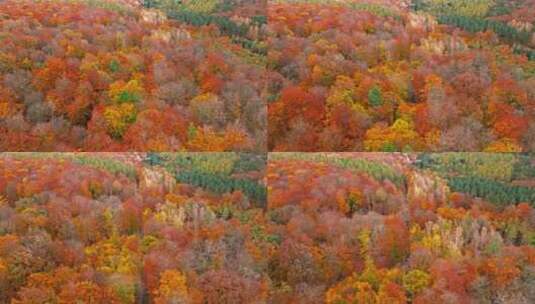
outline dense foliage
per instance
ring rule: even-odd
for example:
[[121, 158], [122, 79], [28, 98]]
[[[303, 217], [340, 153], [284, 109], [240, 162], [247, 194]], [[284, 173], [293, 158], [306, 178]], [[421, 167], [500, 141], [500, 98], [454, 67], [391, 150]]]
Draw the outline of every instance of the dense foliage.
[[[119, 1], [82, 0], [78, 1], [9, 1], [0, 2], [0, 36], [2, 40], [0, 53], [0, 150], [17, 151], [113, 151], [124, 150], [147, 151], [174, 151], [183, 150], [206, 151], [247, 150], [264, 151], [266, 139], [266, 114], [264, 90], [266, 75], [262, 57], [241, 45], [262, 49], [261, 43], [255, 43], [260, 37], [262, 24], [241, 13], [240, 6], [231, 7], [222, 15], [212, 15], [208, 12], [180, 11], [184, 14], [203, 14], [201, 18], [211, 18], [223, 22], [219, 27], [209, 22], [194, 23], [178, 18], [171, 20], [161, 11], [144, 9], [140, 6], [124, 5]], [[235, 18], [232, 9], [237, 11]]]
[[[535, 197], [519, 200], [517, 191], [507, 192], [497, 200], [481, 189], [507, 191], [513, 186], [532, 191], [535, 186], [535, 160], [532, 155], [465, 153], [427, 154], [368, 153], [320, 154], [270, 153], [267, 166], [265, 157], [252, 154], [222, 153], [104, 153], [40, 154], [3, 153], [0, 159], [0, 243], [0, 302], [21, 303], [289, 303], [418, 303], [532, 303], [535, 299], [532, 287], [535, 280]], [[251, 189], [263, 188], [267, 185], [269, 197], [257, 196]], [[457, 186], [450, 178], [469, 180]], [[484, 186], [496, 182], [503, 186]]]
[[506, 205], [512, 203], [528, 202], [535, 206], [535, 190], [533, 182], [535, 175], [535, 164], [531, 155], [521, 154], [494, 154], [478, 153], [474, 154], [452, 153], [430, 155], [422, 153], [417, 162], [419, 167], [429, 169], [439, 173], [446, 178], [451, 189], [458, 192], [465, 192], [476, 197], [480, 197], [499, 205]]
[[222, 153], [210, 153], [206, 154], [192, 153], [182, 153], [178, 154], [170, 153], [156, 155], [160, 156], [157, 164], [164, 166], [168, 171], [174, 174], [178, 182], [189, 184], [208, 190], [214, 193], [221, 194], [239, 191], [256, 202], [258, 207], [265, 207], [267, 199], [267, 193], [264, 185], [253, 180], [262, 178], [262, 175], [251, 175], [250, 172], [258, 172], [262, 173], [267, 161], [265, 157], [261, 155], [241, 153], [240, 154]]
[[[131, 154], [0, 154], [0, 239], [0, 302], [7, 303], [248, 303], [250, 299], [262, 297], [267, 290], [256, 266], [263, 250], [261, 242], [276, 242], [276, 236], [266, 235], [256, 226], [255, 219], [262, 211], [254, 207], [263, 204], [239, 190], [219, 191], [205, 190], [182, 179], [176, 183], [172, 174], [163, 169], [169, 161], [178, 172], [181, 168], [229, 178], [239, 173], [241, 180], [260, 186], [265, 172], [265, 158], [245, 154], [189, 154], [163, 155], [161, 164], [150, 165], [142, 161], [150, 157]], [[208, 189], [213, 181], [209, 179], [200, 182]]]
[[[529, 1], [519, 1], [513, 8], [502, 1], [478, 0], [366, 1], [354, 0], [340, 1], [280, 0], [268, 5], [268, 66], [275, 71], [269, 84], [268, 113], [269, 150], [281, 151], [469, 151], [514, 152], [534, 150], [535, 135], [535, 62], [530, 51], [535, 45], [532, 21], [529, 17]], [[510, 7], [509, 14], [498, 7]]]
[[[281, 248], [286, 244], [286, 267], [279, 261], [275, 286], [284, 286], [284, 295], [277, 298], [276, 303], [492, 303], [532, 303], [535, 299], [532, 289], [535, 277], [535, 196], [518, 202], [514, 193], [508, 193], [499, 204], [487, 199], [485, 193], [478, 194], [480, 184], [464, 183], [462, 188], [451, 186], [441, 174], [470, 173], [470, 179], [497, 178], [506, 186], [519, 181], [520, 177], [506, 177], [498, 174], [506, 163], [513, 167], [520, 163], [531, 163], [532, 169], [535, 159], [530, 155], [462, 153], [409, 155], [402, 154], [336, 153], [295, 155], [286, 153], [270, 154], [268, 166], [269, 212], [273, 214], [271, 220], [284, 229]], [[405, 185], [397, 186], [388, 180], [373, 177], [369, 172], [336, 166], [341, 160], [373, 163], [395, 169], [406, 178]], [[530, 181], [532, 185], [522, 188], [531, 191], [535, 188], [534, 179], [523, 175], [524, 183]], [[279, 258], [276, 252], [272, 258]]]
[[181, 1], [171, 0], [153, 0], [145, 3], [145, 7], [155, 8], [159, 9], [166, 13], [169, 18], [195, 26], [214, 25], [225, 35], [232, 37], [233, 42], [237, 43], [255, 53], [265, 57], [267, 51], [264, 41], [263, 27], [267, 22], [266, 12], [267, 4], [265, 0], [198, 0]]
[[535, 60], [535, 34], [533, 26], [535, 19], [535, 15], [532, 8], [535, 3], [533, 0], [448, 0], [413, 0], [413, 8], [418, 11], [426, 11], [436, 16], [439, 23], [452, 25], [471, 32], [486, 31], [490, 30], [494, 32], [505, 42], [513, 45], [513, 50], [517, 53], [526, 55], [531, 60]]

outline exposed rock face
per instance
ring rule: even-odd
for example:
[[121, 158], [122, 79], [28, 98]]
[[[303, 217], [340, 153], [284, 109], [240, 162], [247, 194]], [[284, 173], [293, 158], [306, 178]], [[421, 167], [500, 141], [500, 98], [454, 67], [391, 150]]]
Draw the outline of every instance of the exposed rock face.
[[176, 178], [163, 168], [150, 168], [144, 167], [140, 169], [139, 178], [139, 186], [141, 190], [152, 188], [157, 188], [163, 190], [165, 193], [172, 192], [176, 184]]
[[458, 226], [452, 225], [451, 221], [440, 218], [435, 222], [427, 222], [423, 231], [424, 236], [433, 248], [438, 254], [445, 254], [451, 256], [461, 256], [463, 250], [470, 248], [476, 257], [484, 253], [488, 246], [502, 246], [504, 242], [499, 232], [494, 229], [490, 223], [485, 220], [465, 220], [463, 224]]
[[427, 172], [423, 174], [413, 171], [408, 176], [408, 190], [407, 195], [409, 202], [414, 201], [424, 201], [442, 203], [446, 202], [450, 192], [447, 182], [443, 179], [434, 174]]
[[141, 12], [141, 20], [145, 22], [153, 24], [157, 24], [165, 22], [167, 19], [166, 15], [162, 12], [158, 10], [150, 9], [143, 9]]
[[513, 27], [520, 31], [525, 31], [530, 32], [533, 28], [533, 24], [532, 24], [528, 22], [524, 22], [519, 20], [514, 19], [507, 24]]
[[433, 31], [437, 25], [437, 22], [433, 16], [428, 14], [422, 13], [412, 13], [412, 12], [408, 14], [409, 20], [409, 24], [411, 27], [418, 28], [423, 28], [427, 31]]
[[181, 205], [180, 205], [167, 201], [163, 204], [160, 204], [157, 208], [156, 218], [160, 221], [164, 222], [177, 228], [181, 228], [187, 223], [188, 223], [197, 229], [204, 225], [212, 222], [216, 218], [215, 214], [208, 206], [203, 203], [195, 202], [187, 202]]
[[159, 221], [175, 227], [180, 228], [185, 224], [186, 216], [185, 209], [178, 207], [174, 204], [169, 202], [164, 202], [166, 203], [158, 205], [156, 209], [157, 213], [155, 217]]
[[137, 8], [142, 6], [144, 2], [143, 0], [120, 0], [119, 2], [123, 4], [128, 6]]
[[460, 52], [464, 51], [468, 48], [466, 44], [463, 39], [455, 37], [450, 37], [447, 36], [443, 37], [432, 37], [422, 40], [422, 47], [431, 52], [438, 54], [442, 54]]
[[164, 30], [153, 30], [150, 37], [153, 39], [161, 40], [166, 42], [167, 43], [171, 42], [175, 42], [183, 40], [190, 40], [191, 36], [190, 32], [184, 29], [176, 28], [178, 29]]

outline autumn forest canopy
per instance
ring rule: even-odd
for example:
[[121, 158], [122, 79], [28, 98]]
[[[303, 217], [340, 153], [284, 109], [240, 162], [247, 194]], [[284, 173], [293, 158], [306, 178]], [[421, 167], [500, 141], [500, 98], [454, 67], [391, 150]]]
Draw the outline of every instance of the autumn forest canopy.
[[0, 304], [503, 304], [535, 304], [535, 77], [535, 0], [0, 0]]
[[203, 303], [207, 304], [274, 303], [364, 303], [368, 304], [531, 303], [535, 302], [535, 157], [529, 154], [455, 153], [431, 154], [367, 153], [271, 153], [268, 157], [245, 153], [1, 153], [0, 158], [0, 287], [0, 303]]
[[268, 4], [268, 66], [270, 73], [268, 107], [269, 151], [472, 151], [505, 152], [533, 151], [535, 139], [535, 67], [534, 2], [530, 0], [503, 1], [499, 0], [372, 0], [368, 1], [278, 0]]
[[238, 151], [264, 151], [267, 139], [266, 134], [267, 127], [264, 86], [266, 80], [264, 35], [265, 11], [262, 1], [193, 0], [187, 1], [69, 0], [53, 1], [9, 0], [0, 2], [0, 150], [5, 151]]
[[[261, 257], [263, 239], [262, 228], [255, 223], [267, 203], [265, 181], [266, 157], [250, 154], [175, 154], [171, 155], [103, 153], [96, 154], [74, 153], [45, 154], [31, 153], [27, 154], [0, 154], [0, 193], [0, 303], [243, 303], [265, 289], [256, 260]], [[258, 230], [254, 237], [248, 233], [249, 229]]]
[[378, 151], [457, 151], [524, 152], [535, 150], [535, 38], [533, 0], [143, 0], [5, 0], [0, 6], [0, 151]]

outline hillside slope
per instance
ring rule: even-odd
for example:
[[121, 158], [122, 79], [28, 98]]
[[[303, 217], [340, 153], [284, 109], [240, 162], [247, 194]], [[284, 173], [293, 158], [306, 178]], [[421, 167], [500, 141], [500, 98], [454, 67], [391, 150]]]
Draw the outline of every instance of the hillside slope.
[[[261, 296], [265, 288], [256, 268], [255, 253], [262, 251], [249, 231], [266, 198], [262, 178], [265, 172], [265, 159], [247, 154], [177, 154], [166, 156], [132, 154], [68, 153], [5, 153], [0, 155], [0, 232], [0, 303], [7, 303], [214, 303], [246, 303], [252, 298]], [[202, 172], [189, 181], [180, 177], [186, 172]], [[156, 159], [169, 165], [165, 167], [153, 164]]]
[[192, 23], [187, 20], [167, 18], [164, 12], [139, 6], [124, 6], [121, 2], [91, 1], [1, 1], [0, 6], [0, 23], [2, 40], [0, 62], [0, 150], [9, 151], [162, 151], [219, 151], [236, 150], [265, 151], [266, 116], [264, 91], [266, 71], [262, 64], [262, 55], [258, 55], [243, 46], [256, 47], [254, 40], [258, 38], [258, 26], [247, 22], [239, 26], [233, 23], [244, 35], [240, 41], [235, 41], [234, 36], [211, 23]]
[[528, 155], [466, 153], [432, 154], [338, 153], [271, 153], [268, 162], [268, 207], [273, 215], [271, 225], [278, 225], [284, 231], [282, 244], [287, 262], [278, 264], [274, 285], [287, 286], [285, 293], [276, 299], [280, 303], [292, 303], [300, 301], [310, 303], [532, 303], [535, 298], [530, 286], [535, 278], [535, 217], [534, 158]]
[[287, 303], [432, 303], [532, 303], [535, 299], [532, 286], [535, 279], [535, 158], [526, 154], [446, 153], [434, 154], [334, 153], [272, 153], [268, 157], [239, 153], [29, 153], [2, 153], [0, 158], [0, 241], [0, 302], [21, 303], [206, 303], [210, 304]]
[[[268, 8], [268, 66], [276, 72], [271, 77], [268, 105], [269, 135], [269, 148], [273, 151], [461, 151], [516, 152], [533, 150], [535, 123], [535, 81], [535, 61], [518, 47], [530, 48], [533, 30], [520, 29], [494, 18], [462, 14], [464, 8], [435, 10], [434, 6], [413, 7], [408, 1], [272, 1]], [[471, 10], [470, 1], [439, 1], [429, 0], [425, 3], [465, 3]]]

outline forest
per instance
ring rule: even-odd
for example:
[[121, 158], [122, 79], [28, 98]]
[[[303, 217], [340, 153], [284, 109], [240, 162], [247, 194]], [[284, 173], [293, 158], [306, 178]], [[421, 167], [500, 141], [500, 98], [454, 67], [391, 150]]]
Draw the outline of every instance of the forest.
[[[278, 262], [276, 270], [270, 278], [285, 290], [273, 303], [379, 303], [449, 304], [454, 303], [533, 303], [535, 299], [533, 288], [535, 281], [535, 182], [534, 178], [535, 162], [533, 155], [516, 154], [460, 153], [432, 154], [366, 153], [270, 153], [268, 163], [268, 211], [276, 214], [267, 225], [277, 227], [284, 237], [280, 246], [285, 250], [283, 260], [276, 252], [273, 256]], [[499, 183], [501, 188], [493, 188], [493, 183]]]
[[526, 152], [535, 151], [535, 36], [534, 0], [5, 0], [0, 6], [0, 151], [63, 151], [67, 152], [128, 151], [162, 152], [229, 151], [242, 152], [291, 151], [440, 152], [444, 151]]
[[265, 151], [267, 139], [267, 117], [265, 84], [267, 80], [265, 33], [266, 20], [264, 3], [260, 1], [223, 0], [155, 1], [113, 0], [8, 0], [0, 2], [0, 138], [0, 151]]
[[509, 304], [535, 304], [535, 9], [535, 0], [0, 0], [0, 304]]
[[268, 106], [268, 151], [344, 151], [421, 152], [444, 151], [527, 152], [535, 150], [535, 61], [534, 2], [530, 0], [350, 0], [340, 1], [318, 0], [272, 0], [268, 6], [268, 67], [270, 71]]
[[[0, 225], [0, 303], [94, 303], [245, 303], [267, 291], [266, 282], [257, 268], [262, 266], [263, 242], [275, 242], [255, 222], [266, 206], [266, 189], [265, 184], [266, 156], [242, 153], [189, 153], [167, 154], [127, 153], [1, 153], [0, 158]], [[185, 179], [180, 175], [189, 172], [201, 174], [191, 179]]]
[[413, 304], [438, 303], [527, 304], [535, 302], [535, 157], [531, 154], [455, 153], [271, 153], [267, 156], [247, 153], [137, 153], [0, 153], [0, 270], [0, 303], [161, 303], [238, 304], [242, 303]]

